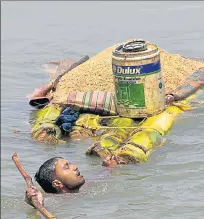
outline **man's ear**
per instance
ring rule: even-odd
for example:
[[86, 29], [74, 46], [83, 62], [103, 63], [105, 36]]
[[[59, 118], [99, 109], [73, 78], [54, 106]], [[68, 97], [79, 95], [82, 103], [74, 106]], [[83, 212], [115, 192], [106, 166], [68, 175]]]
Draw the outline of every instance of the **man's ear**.
[[62, 182], [56, 179], [57, 180], [53, 180], [52, 183], [52, 187], [57, 189], [59, 192], [63, 186]]

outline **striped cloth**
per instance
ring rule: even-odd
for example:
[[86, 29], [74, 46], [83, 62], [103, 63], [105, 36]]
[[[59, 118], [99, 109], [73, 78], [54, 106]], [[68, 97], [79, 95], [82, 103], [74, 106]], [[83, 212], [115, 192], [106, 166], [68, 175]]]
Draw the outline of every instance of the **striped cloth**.
[[83, 113], [95, 113], [101, 115], [117, 115], [116, 105], [115, 100], [115, 96], [112, 92], [99, 91], [85, 92], [73, 91], [68, 94], [67, 102], [68, 106], [72, 107], [74, 109], [78, 110]]

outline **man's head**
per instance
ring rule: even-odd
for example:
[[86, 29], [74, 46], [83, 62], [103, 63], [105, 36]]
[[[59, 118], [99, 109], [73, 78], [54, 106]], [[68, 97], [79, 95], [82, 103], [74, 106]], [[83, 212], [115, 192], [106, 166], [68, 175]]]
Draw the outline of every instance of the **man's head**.
[[46, 193], [59, 193], [70, 192], [74, 190], [78, 190], [85, 182], [83, 176], [81, 176], [77, 166], [71, 164], [66, 160], [61, 157], [53, 157], [45, 162], [39, 169], [35, 176], [36, 180]]

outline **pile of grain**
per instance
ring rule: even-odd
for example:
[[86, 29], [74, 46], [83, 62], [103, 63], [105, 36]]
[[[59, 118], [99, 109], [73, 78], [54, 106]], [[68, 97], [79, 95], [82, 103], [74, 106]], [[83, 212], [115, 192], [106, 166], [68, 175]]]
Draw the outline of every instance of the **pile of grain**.
[[[111, 59], [112, 52], [119, 44], [118, 44], [104, 50], [88, 60], [88, 61], [74, 69], [62, 77], [60, 81], [54, 94], [54, 102], [61, 103], [66, 103], [68, 92], [73, 91], [91, 91], [98, 90], [109, 91], [114, 92], [113, 78], [112, 69], [112, 57]], [[166, 93], [170, 92], [183, 83], [187, 77], [199, 68], [204, 67], [204, 63], [197, 61], [185, 58], [179, 55], [175, 54], [171, 54], [161, 49], [161, 59], [162, 71], [164, 76], [165, 88]]]

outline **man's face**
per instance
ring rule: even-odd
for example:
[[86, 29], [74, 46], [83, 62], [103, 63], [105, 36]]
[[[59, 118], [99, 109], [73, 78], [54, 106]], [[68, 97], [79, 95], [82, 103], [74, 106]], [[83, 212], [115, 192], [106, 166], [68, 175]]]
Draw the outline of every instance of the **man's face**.
[[73, 190], [74, 189], [78, 189], [85, 183], [85, 179], [81, 176], [77, 166], [69, 163], [67, 160], [63, 159], [59, 158], [56, 165], [56, 171], [55, 169], [56, 176], [63, 184], [63, 185], [69, 189]]

